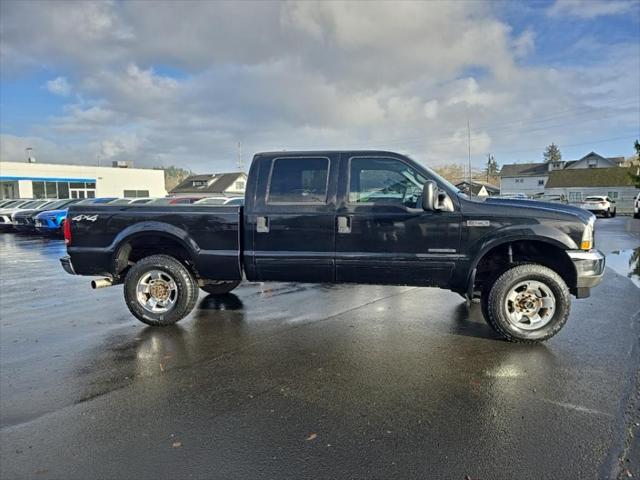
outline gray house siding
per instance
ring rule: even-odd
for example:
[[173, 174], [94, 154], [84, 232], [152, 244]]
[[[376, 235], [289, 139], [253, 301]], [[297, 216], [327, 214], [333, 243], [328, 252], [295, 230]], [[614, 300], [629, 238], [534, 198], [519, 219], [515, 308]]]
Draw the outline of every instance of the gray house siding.
[[548, 175], [540, 175], [542, 176], [501, 177], [500, 182], [500, 194], [506, 194], [523, 193], [529, 196], [540, 193], [544, 193], [546, 183], [548, 179]]

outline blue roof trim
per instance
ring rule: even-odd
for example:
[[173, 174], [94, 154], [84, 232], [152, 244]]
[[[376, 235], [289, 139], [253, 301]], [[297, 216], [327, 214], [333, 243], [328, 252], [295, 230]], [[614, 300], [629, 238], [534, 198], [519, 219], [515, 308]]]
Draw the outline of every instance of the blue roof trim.
[[0, 175], [0, 181], [5, 180], [15, 181], [20, 180], [44, 181], [48, 181], [65, 182], [65, 181], [72, 182], [96, 182], [96, 178], [69, 178], [47, 177], [40, 177], [18, 176], [4, 176]]

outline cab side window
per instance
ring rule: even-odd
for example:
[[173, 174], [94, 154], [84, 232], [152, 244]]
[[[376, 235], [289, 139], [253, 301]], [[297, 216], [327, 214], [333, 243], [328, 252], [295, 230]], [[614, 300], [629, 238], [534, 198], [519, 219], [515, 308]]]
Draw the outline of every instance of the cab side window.
[[401, 205], [410, 208], [416, 208], [421, 196], [425, 178], [405, 163], [393, 158], [377, 158], [355, 157], [350, 160], [349, 203], [362, 204]]
[[288, 157], [275, 159], [273, 162], [270, 176], [267, 199], [267, 203], [271, 204], [284, 203], [325, 203], [327, 196], [327, 184], [329, 165], [329, 159], [321, 157], [304, 157], [298, 158]]

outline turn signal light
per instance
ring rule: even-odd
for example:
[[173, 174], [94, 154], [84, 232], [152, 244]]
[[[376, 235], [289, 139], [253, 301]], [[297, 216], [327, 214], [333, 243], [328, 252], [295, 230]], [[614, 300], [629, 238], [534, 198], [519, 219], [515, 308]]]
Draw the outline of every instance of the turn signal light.
[[591, 241], [582, 241], [581, 244], [580, 249], [583, 250], [589, 250], [592, 248], [592, 244]]
[[65, 243], [66, 245], [70, 245], [72, 240], [71, 229], [70, 221], [66, 218], [63, 221], [63, 231]]

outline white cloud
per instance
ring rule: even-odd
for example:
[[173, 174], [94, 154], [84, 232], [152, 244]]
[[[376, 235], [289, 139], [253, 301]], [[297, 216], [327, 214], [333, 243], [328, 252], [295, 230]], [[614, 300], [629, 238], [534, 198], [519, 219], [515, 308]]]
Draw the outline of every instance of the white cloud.
[[56, 78], [48, 81], [47, 81], [45, 85], [46, 89], [52, 93], [56, 95], [62, 96], [66, 96], [70, 95], [71, 91], [71, 86], [68, 81], [66, 77], [60, 76]]
[[[467, 118], [472, 123], [472, 150], [481, 162], [489, 149], [544, 148], [549, 131], [540, 120], [564, 111], [559, 123], [574, 122], [571, 126], [552, 129], [561, 141], [579, 131], [595, 139], [609, 134], [586, 121], [620, 113], [621, 122], [634, 123], [628, 111], [615, 108], [637, 94], [639, 57], [633, 45], [600, 46], [596, 60], [586, 67], [525, 65], [535, 48], [536, 31], [533, 27], [516, 33], [486, 2], [198, 2], [184, 4], [171, 2], [32, 2], [11, 2], [3, 11], [0, 51], [3, 73], [22, 74], [32, 68], [49, 68], [73, 78], [73, 90], [65, 75], [47, 82], [46, 88], [69, 95], [69, 104], [58, 114], [47, 119], [38, 118], [23, 136], [31, 142], [38, 141], [38, 157], [61, 162], [134, 157], [137, 165], [177, 164], [203, 171], [233, 168], [237, 141], [243, 141], [245, 152], [286, 148], [387, 148], [405, 151], [433, 164], [466, 160]], [[23, 155], [18, 137], [4, 135], [2, 155]], [[589, 117], [580, 114], [597, 97], [610, 103], [589, 109]], [[27, 17], [36, 35], [25, 36], [19, 27]], [[555, 6], [568, 15], [567, 5]], [[0, 112], [3, 125], [11, 121]]]
[[637, 12], [639, 7], [637, 0], [557, 0], [546, 12], [551, 16], [561, 16], [565, 15], [588, 19], [592, 19], [600, 16], [615, 15], [620, 15], [635, 11]]

